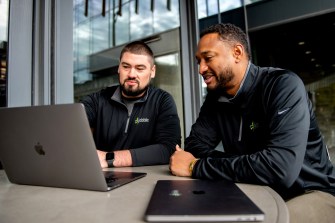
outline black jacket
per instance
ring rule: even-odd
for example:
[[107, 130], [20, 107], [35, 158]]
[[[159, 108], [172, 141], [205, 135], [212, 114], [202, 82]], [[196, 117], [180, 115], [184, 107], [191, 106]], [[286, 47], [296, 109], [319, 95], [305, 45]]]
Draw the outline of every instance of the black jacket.
[[97, 149], [104, 151], [112, 151], [117, 150], [130, 149], [132, 158], [133, 166], [161, 164], [165, 164], [169, 162], [170, 155], [175, 151], [175, 145], [180, 145], [181, 135], [180, 124], [175, 103], [170, 94], [158, 88], [150, 87], [145, 96], [139, 101], [135, 103], [132, 112], [128, 111], [126, 105], [122, 102], [121, 97], [120, 88], [116, 86], [109, 87], [98, 92], [85, 97], [81, 102], [84, 104], [91, 128], [93, 129], [93, 133]]
[[[228, 99], [214, 92], [209, 92], [196, 122], [192, 127], [190, 135], [185, 142], [185, 150], [190, 152], [197, 157], [202, 158], [196, 164], [193, 171], [193, 178], [226, 179], [239, 182], [268, 185], [275, 189], [285, 198], [289, 198], [305, 191], [315, 189], [329, 192], [335, 195], [335, 170], [329, 159], [328, 152], [319, 130], [311, 104], [302, 81], [297, 75], [289, 71], [273, 68], [263, 68], [250, 64], [249, 70], [242, 85], [234, 98]], [[225, 152], [221, 152], [214, 149], [221, 140]]]

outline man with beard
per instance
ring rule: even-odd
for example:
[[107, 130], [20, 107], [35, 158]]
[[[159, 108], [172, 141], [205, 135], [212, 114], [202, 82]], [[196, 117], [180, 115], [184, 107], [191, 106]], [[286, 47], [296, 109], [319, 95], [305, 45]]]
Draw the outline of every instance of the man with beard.
[[111, 167], [138, 166], [144, 165], [167, 164], [171, 155], [175, 150], [175, 145], [180, 144], [181, 138], [180, 124], [175, 103], [171, 95], [163, 90], [154, 87], [150, 85], [151, 79], [155, 77], [156, 69], [152, 50], [144, 43], [139, 41], [135, 41], [126, 45], [121, 52], [118, 70], [119, 78], [119, 85], [106, 88], [100, 91], [84, 97], [81, 101], [85, 107], [96, 145], [99, 158], [102, 168]]
[[[301, 79], [291, 71], [269, 67], [260, 67], [252, 64], [246, 35], [242, 30], [231, 24], [216, 24], [202, 31], [197, 51], [196, 58], [199, 65], [199, 72], [207, 86], [208, 93], [197, 120], [192, 127], [190, 135], [185, 139], [185, 151], [177, 146], [176, 151], [170, 158], [170, 170], [173, 175], [203, 179], [218, 180], [222, 179], [237, 182], [271, 186], [275, 190], [286, 200], [290, 216], [290, 222], [332, 222], [335, 218], [335, 171], [330, 159], [313, 111], [312, 105]], [[214, 149], [222, 141], [223, 151]]]

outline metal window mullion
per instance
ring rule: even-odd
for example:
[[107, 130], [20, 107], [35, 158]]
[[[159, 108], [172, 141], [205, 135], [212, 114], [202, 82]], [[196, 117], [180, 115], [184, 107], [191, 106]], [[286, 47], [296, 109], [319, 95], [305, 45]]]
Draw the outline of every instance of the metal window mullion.
[[34, 4], [34, 14], [33, 35], [33, 52], [32, 59], [33, 63], [32, 84], [32, 105], [41, 105], [50, 104], [51, 99], [50, 86], [51, 81], [50, 78], [50, 69], [51, 65], [50, 56], [51, 51], [50, 46], [50, 30], [51, 26], [50, 19], [50, 1], [40, 1], [36, 0]]
[[57, 0], [51, 0], [50, 15], [50, 40], [49, 44], [50, 48], [50, 80], [49, 85], [50, 99], [50, 103], [55, 105], [56, 101], [56, 86], [57, 82], [56, 77], [56, 47], [55, 45], [57, 37], [56, 34], [56, 28], [58, 24], [56, 22], [56, 8], [55, 1]]
[[181, 48], [182, 68], [183, 81], [184, 113], [185, 132], [185, 136], [189, 134], [192, 125], [195, 121], [200, 110], [200, 107], [202, 103], [201, 88], [201, 82], [200, 75], [198, 75], [198, 69], [194, 59], [193, 60], [196, 50], [197, 44], [199, 31], [198, 25], [197, 6], [195, 1], [191, 0], [179, 0], [180, 12], [180, 30]]

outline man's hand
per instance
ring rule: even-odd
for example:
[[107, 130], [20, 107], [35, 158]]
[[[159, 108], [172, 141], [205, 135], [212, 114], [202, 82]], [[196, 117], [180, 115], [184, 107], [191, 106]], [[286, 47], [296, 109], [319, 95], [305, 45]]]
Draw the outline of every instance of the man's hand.
[[[118, 151], [113, 151], [114, 153], [114, 159], [113, 166], [116, 167], [123, 167], [132, 166], [132, 159], [131, 154], [129, 150], [120, 150]], [[102, 169], [103, 168], [108, 168], [108, 164], [106, 160], [106, 153], [108, 152], [97, 150], [97, 152]]]
[[192, 161], [194, 161], [195, 157], [191, 154], [192, 153], [186, 152], [177, 145], [176, 147], [176, 151], [174, 153], [170, 158], [170, 170], [173, 175], [186, 177], [187, 176], [191, 176], [191, 174], [189, 168]]

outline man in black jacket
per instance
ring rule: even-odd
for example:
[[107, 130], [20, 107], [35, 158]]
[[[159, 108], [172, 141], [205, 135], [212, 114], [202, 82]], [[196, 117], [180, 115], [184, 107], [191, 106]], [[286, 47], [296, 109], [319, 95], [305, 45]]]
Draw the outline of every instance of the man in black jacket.
[[[330, 161], [327, 149], [318, 127], [314, 113], [303, 83], [297, 75], [287, 70], [276, 68], [256, 66], [250, 62], [250, 54], [246, 36], [240, 28], [230, 24], [217, 24], [203, 31], [198, 46], [196, 56], [199, 66], [199, 71], [207, 85], [208, 93], [197, 120], [193, 126], [190, 135], [185, 141], [185, 152], [178, 147], [170, 160], [170, 169], [173, 174], [179, 176], [189, 176], [202, 179], [223, 179], [238, 182], [267, 185], [273, 188], [287, 201], [291, 222], [329, 222], [335, 220], [335, 169]], [[214, 149], [222, 141], [224, 152]]]
[[163, 90], [150, 86], [151, 79], [155, 77], [156, 69], [152, 50], [144, 43], [139, 41], [135, 41], [126, 45], [121, 52], [118, 70], [119, 76], [119, 85], [107, 88], [83, 98], [81, 102], [84, 104], [97, 148], [99, 159], [102, 167], [116, 167], [167, 164], [171, 155], [175, 150], [175, 145], [180, 144], [181, 136], [180, 124], [175, 103], [171, 95]]

